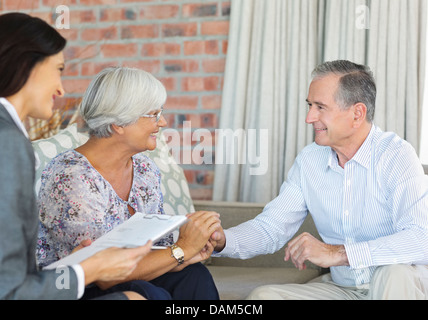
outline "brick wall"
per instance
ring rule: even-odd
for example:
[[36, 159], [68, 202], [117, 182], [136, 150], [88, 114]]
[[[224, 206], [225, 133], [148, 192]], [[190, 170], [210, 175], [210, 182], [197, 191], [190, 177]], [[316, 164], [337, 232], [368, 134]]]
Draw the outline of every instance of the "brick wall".
[[[191, 128], [192, 132], [202, 127], [210, 131], [214, 143], [214, 130], [218, 127], [225, 62], [228, 40], [230, 0], [64, 0], [0, 0], [0, 13], [11, 11], [22, 11], [41, 18], [53, 25], [58, 21], [63, 27], [66, 20], [64, 11], [55, 12], [59, 5], [65, 5], [69, 10], [69, 28], [58, 30], [69, 40], [65, 51], [66, 67], [63, 77], [63, 84], [66, 91], [66, 97], [58, 101], [56, 107], [74, 106], [95, 74], [107, 66], [116, 65], [141, 68], [154, 74], [165, 85], [169, 96], [166, 104], [168, 127], [179, 131], [182, 139], [176, 148], [192, 150], [200, 142], [183, 139], [183, 132]], [[184, 170], [194, 199], [211, 199], [214, 169], [214, 165], [205, 163], [199, 165], [179, 158], [180, 163]]]

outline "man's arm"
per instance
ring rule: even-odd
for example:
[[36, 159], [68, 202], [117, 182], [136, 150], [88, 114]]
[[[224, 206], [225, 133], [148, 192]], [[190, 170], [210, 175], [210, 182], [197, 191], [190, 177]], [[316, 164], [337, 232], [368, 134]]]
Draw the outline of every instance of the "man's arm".
[[225, 230], [219, 230], [213, 235], [212, 240], [218, 242], [215, 246], [216, 256], [246, 259], [259, 255], [274, 253], [282, 248], [295, 234], [307, 216], [307, 207], [300, 186], [300, 170], [299, 165], [296, 161], [288, 175], [288, 177], [281, 187], [280, 193], [276, 198], [266, 205], [262, 213], [253, 219], [232, 228]]

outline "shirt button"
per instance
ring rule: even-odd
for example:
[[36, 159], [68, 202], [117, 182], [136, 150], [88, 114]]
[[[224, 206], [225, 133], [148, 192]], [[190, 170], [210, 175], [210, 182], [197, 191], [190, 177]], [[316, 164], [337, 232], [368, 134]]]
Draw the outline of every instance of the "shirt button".
[[343, 213], [347, 216], [349, 216], [349, 211], [347, 210]]

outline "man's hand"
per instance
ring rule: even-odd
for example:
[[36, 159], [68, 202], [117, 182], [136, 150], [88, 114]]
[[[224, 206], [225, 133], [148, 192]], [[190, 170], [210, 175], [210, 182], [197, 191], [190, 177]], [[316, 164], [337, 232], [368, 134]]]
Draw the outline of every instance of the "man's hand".
[[285, 256], [284, 260], [288, 262], [289, 258], [300, 271], [306, 269], [305, 261], [309, 261], [323, 268], [327, 268], [333, 266], [349, 265], [349, 263], [344, 246], [342, 245], [331, 245], [323, 243], [308, 233], [302, 233], [302, 234], [290, 241], [285, 250]]
[[224, 248], [226, 244], [226, 239], [224, 231], [221, 225], [220, 225], [217, 230], [213, 232], [210, 238], [210, 241], [214, 248], [214, 251], [219, 252], [221, 252]]

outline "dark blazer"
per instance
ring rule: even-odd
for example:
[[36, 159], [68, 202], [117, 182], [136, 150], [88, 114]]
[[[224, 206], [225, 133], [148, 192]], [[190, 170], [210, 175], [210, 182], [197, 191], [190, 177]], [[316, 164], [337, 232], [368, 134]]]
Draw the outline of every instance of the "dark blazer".
[[35, 160], [34, 153], [31, 143], [17, 126], [2, 104], [0, 104], [0, 299], [77, 299], [77, 278], [73, 269], [69, 267], [68, 272], [63, 270], [38, 271], [36, 265], [35, 252], [38, 228], [38, 216], [34, 190], [35, 170]]

